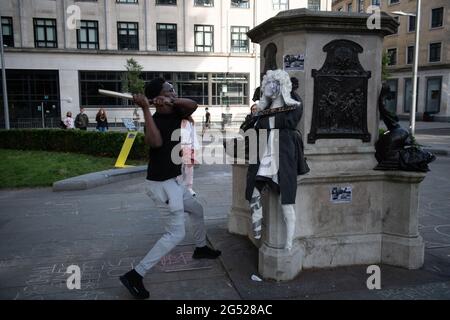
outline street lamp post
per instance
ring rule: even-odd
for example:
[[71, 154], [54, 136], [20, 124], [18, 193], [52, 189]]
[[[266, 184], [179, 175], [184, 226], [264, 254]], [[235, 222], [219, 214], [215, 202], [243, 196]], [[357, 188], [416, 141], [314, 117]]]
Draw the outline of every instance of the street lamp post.
[[419, 54], [420, 50], [419, 49], [419, 43], [421, 13], [421, 0], [417, 0], [417, 5], [416, 14], [406, 13], [399, 11], [395, 11], [391, 13], [403, 16], [416, 16], [415, 44], [415, 49], [413, 71], [413, 85], [412, 100], [412, 104], [410, 112], [410, 131], [411, 135], [415, 134], [416, 111], [417, 109], [417, 98], [418, 78], [418, 74]]
[[3, 27], [1, 23], [1, 18], [0, 20], [0, 49], [2, 68], [2, 79], [3, 97], [4, 111], [5, 125], [5, 129], [9, 130], [10, 129], [9, 116], [9, 110], [7, 92], [6, 74], [5, 63], [4, 55], [3, 34]]

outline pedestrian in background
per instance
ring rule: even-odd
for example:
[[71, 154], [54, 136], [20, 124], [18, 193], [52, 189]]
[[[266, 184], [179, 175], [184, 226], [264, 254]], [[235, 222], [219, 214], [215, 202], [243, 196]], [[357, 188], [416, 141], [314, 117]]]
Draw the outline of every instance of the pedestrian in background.
[[73, 129], [75, 128], [74, 123], [74, 119], [72, 118], [72, 114], [70, 111], [66, 113], [66, 117], [63, 122], [65, 126], [65, 129]]
[[199, 149], [199, 145], [196, 133], [195, 123], [191, 115], [187, 119], [183, 119], [181, 123], [181, 139], [182, 161], [182, 174], [178, 178], [181, 183], [187, 188], [191, 195], [196, 196], [196, 194], [193, 188], [194, 167], [195, 163], [195, 152]]
[[96, 129], [101, 132], [107, 132], [109, 128], [106, 114], [105, 110], [102, 108], [100, 108], [96, 116], [96, 120], [97, 124]]
[[75, 127], [81, 130], [82, 130], [86, 131], [89, 124], [89, 120], [88, 116], [84, 113], [84, 108], [80, 108], [80, 113], [76, 116], [75, 123]]
[[205, 108], [205, 122], [203, 126], [202, 135], [202, 139], [206, 130], [211, 128], [211, 116], [209, 112], [209, 108]]

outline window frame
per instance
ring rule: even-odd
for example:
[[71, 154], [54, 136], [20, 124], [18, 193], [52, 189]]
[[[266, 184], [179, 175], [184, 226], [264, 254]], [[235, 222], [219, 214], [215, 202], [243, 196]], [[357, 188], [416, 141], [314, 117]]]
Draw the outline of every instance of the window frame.
[[[246, 35], [247, 33], [250, 29], [250, 27], [246, 26], [231, 26], [230, 29], [230, 52], [235, 53], [249, 53], [250, 49], [250, 42], [248, 36]], [[246, 38], [246, 51], [241, 51], [240, 49], [244, 47], [238, 46], [239, 47], [233, 46], [233, 34], [237, 34], [239, 35], [239, 39], [236, 41], [242, 42], [241, 35], [245, 34]], [[233, 32], [233, 28], [239, 28], [239, 32]], [[245, 32], [241, 32], [241, 30], [242, 28], [247, 30]], [[239, 50], [238, 51], [234, 51], [233, 48], [239, 48]]]
[[116, 3], [121, 4], [138, 4], [138, 0], [116, 0]]
[[[40, 49], [43, 48], [58, 48], [58, 40], [57, 19], [51, 18], [33, 18], [34, 39], [35, 47]], [[41, 28], [44, 27], [44, 30], [45, 40], [38, 40], [38, 28]], [[49, 28], [53, 29], [54, 31], [54, 39], [55, 40], [51, 41], [47, 39], [48, 34], [47, 33]], [[44, 25], [43, 26], [36, 24], [40, 20], [44, 21]], [[54, 23], [50, 26], [46, 25], [47, 24], [45, 23], [50, 21]], [[40, 46], [39, 43], [41, 43], [44, 42], [46, 46]], [[53, 46], [49, 46], [48, 43], [53, 43], [54, 45]]]
[[[405, 113], [410, 114], [411, 112], [412, 103], [413, 83], [413, 78], [411, 77], [406, 77], [408, 78], [404, 78], [404, 83], [403, 102], [403, 113]], [[407, 86], [407, 82], [410, 82], [411, 88], [411, 106], [409, 106], [409, 110], [407, 110], [407, 106], [406, 102], [407, 96], [406, 92]], [[420, 78], [421, 77], [417, 76], [417, 85], [416, 102], [416, 106], [417, 106], [419, 101], [420, 85]]]
[[[441, 109], [442, 99], [442, 91], [443, 77], [441, 76], [429, 76], [431, 77], [426, 77], [426, 84], [427, 82], [426, 91], [425, 112], [429, 112], [435, 114], [440, 113]], [[428, 94], [429, 84], [430, 80], [436, 80], [434, 79], [439, 79], [440, 83], [439, 91], [440, 91], [438, 107], [438, 110], [435, 112], [428, 111]]]
[[[444, 27], [445, 19], [445, 8], [443, 7], [434, 7], [436, 8], [431, 8], [430, 17], [430, 30], [432, 30], [439, 29]], [[433, 11], [438, 9], [442, 9], [442, 18], [441, 23], [443, 23], [439, 26], [433, 27]]]
[[[391, 47], [393, 48], [387, 48], [386, 51], [387, 55], [388, 53], [389, 61], [388, 66], [396, 66], [398, 63], [398, 48]], [[390, 60], [389, 51], [391, 50], [395, 50], [395, 64], [390, 64]]]
[[207, 8], [213, 8], [215, 5], [214, 0], [208, 0], [212, 2], [212, 5], [201, 5], [197, 4], [197, 1], [206, 1], [204, 0], [194, 0], [194, 7]]
[[[398, 105], [399, 87], [399, 79], [397, 78], [392, 78], [394, 79], [390, 79], [386, 80], [386, 82], [390, 87], [389, 83], [391, 82], [394, 83], [395, 81], [395, 89], [396, 87], [395, 94], [395, 98], [393, 100], [395, 101], [394, 106], [395, 104], [395, 113], [397, 113]], [[387, 105], [388, 110], [390, 109], [389, 105], [388, 107]]]
[[[14, 48], [15, 46], [14, 35], [13, 18], [8, 16], [1, 16], [0, 18], [3, 37], [3, 45], [5, 46]], [[10, 30], [11, 34], [9, 35], [5, 35], [3, 31], [3, 27], [6, 26], [10, 27]], [[9, 20], [8, 21], [7, 25], [3, 23], [3, 19]], [[5, 38], [6, 36], [6, 40]]]
[[[138, 51], [140, 50], [139, 31], [139, 24], [138, 22], [126, 21], [117, 21], [117, 47], [119, 51]], [[127, 30], [128, 44], [130, 44], [130, 39], [129, 41], [130, 36], [129, 31], [132, 30], [136, 30], [136, 40], [137, 48], [121, 48], [120, 45], [121, 44], [120, 39], [121, 36], [120, 33], [121, 30]], [[132, 24], [136, 25], [136, 29], [130, 29], [129, 30], [128, 25]], [[127, 24], [127, 29], [120, 28], [119, 25], [122, 24]]]
[[[406, 65], [412, 65], [414, 62], [415, 49], [415, 45], [414, 44], [412, 45], [407, 45], [406, 50]], [[409, 48], [413, 48], [412, 57], [412, 61], [409, 63], [408, 64], [409, 60]]]
[[[156, 37], [157, 51], [166, 52], [177, 52], [178, 50], [178, 31], [177, 24], [171, 23], [157, 23], [156, 26]], [[166, 47], [169, 48], [168, 33], [168, 31], [173, 31], [175, 35], [175, 46], [174, 50], [163, 50], [161, 49], [162, 45], [159, 44], [160, 37], [160, 33], [164, 32], [165, 35]], [[160, 29], [158, 28], [162, 26], [174, 26], [174, 29]]]
[[[194, 27], [194, 51], [196, 52], [213, 53], [214, 51], [214, 25], [195, 24]], [[198, 45], [197, 42], [197, 33], [199, 33], [200, 32], [203, 34], [203, 45]], [[207, 33], [211, 33], [211, 45], [205, 45], [205, 34]], [[211, 27], [211, 31], [199, 31], [196, 29], [199, 27]], [[200, 50], [198, 50], [199, 47], [205, 48], [210, 46], [211, 50], [210, 51]]]
[[[251, 8], [250, 1], [251, 0], [230, 0], [230, 8], [233, 9], [249, 9]], [[246, 6], [233, 6], [234, 1], [242, 1], [242, 3], [246, 3], [248, 5]]]
[[[80, 22], [80, 29], [77, 29], [77, 47], [78, 49], [87, 50], [99, 50], [100, 46], [99, 41], [99, 25], [97, 20], [81, 20]], [[92, 22], [96, 24], [95, 28], [89, 26], [84, 29], [88, 30], [86, 31], [87, 41], [80, 42], [80, 36], [81, 30], [83, 27], [81, 25], [83, 22], [88, 22], [86, 23]], [[90, 42], [89, 39], [89, 30], [92, 30], [90, 29], [95, 29], [96, 33], [96, 42]], [[81, 48], [81, 43], [86, 43], [88, 46], [88, 48]], [[89, 44], [94, 44], [97, 46], [94, 48], [89, 48]]]
[[[272, 0], [272, 8], [273, 10], [280, 11], [289, 10], [290, 5], [289, 0]], [[283, 5], [285, 5], [285, 8], [283, 9], [280, 7]], [[283, 1], [286, 3], [281, 3]], [[276, 2], [278, 3], [275, 3]]]
[[[416, 25], [417, 23], [416, 16], [408, 16], [408, 32], [411, 33], [415, 33], [416, 31]], [[413, 30], [411, 30], [411, 25], [412, 27], [411, 20], [412, 19], [414, 19]]]
[[[442, 52], [443, 48], [442, 43], [444, 42], [440, 41], [438, 42], [430, 42], [428, 45], [428, 63], [438, 63], [442, 62]], [[439, 56], [439, 60], [437, 61], [431, 61], [431, 46], [434, 44], [440, 44]]]

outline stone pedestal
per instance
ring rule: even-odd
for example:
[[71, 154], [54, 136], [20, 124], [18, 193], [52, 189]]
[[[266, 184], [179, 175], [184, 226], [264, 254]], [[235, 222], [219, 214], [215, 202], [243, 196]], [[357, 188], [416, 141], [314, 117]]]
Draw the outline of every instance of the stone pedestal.
[[[398, 24], [389, 16], [382, 14], [380, 29], [367, 29], [367, 14], [344, 14], [329, 12], [312, 12], [304, 9], [283, 12], [250, 31], [249, 36], [253, 42], [259, 43], [264, 54], [261, 63], [262, 69], [283, 67], [285, 55], [304, 55], [304, 70], [285, 70], [299, 79], [300, 87], [298, 91], [304, 102], [304, 113], [298, 128], [302, 132], [307, 160], [311, 170], [309, 174], [299, 177], [296, 199], [296, 213], [297, 217], [294, 246], [291, 251], [284, 250], [285, 226], [277, 194], [268, 191], [263, 197], [263, 235], [260, 241], [252, 239], [251, 220], [248, 202], [244, 199], [247, 165], [233, 165], [233, 203], [229, 218], [229, 232], [248, 236], [259, 249], [259, 271], [264, 278], [279, 280], [292, 280], [302, 269], [384, 263], [411, 269], [419, 268], [423, 265], [424, 245], [418, 231], [418, 188], [425, 175], [421, 173], [402, 172], [396, 171], [386, 172], [372, 170], [376, 165], [374, 145], [378, 138], [379, 117], [377, 105], [378, 95], [381, 89], [381, 60], [383, 49], [383, 37], [396, 31]], [[351, 198], [333, 199], [333, 190], [345, 189], [351, 191]]]
[[[285, 226], [278, 200], [278, 195], [270, 192], [264, 195], [264, 210], [263, 235], [261, 244], [252, 238], [251, 225], [251, 216], [246, 200], [233, 198], [233, 205], [230, 215], [229, 232], [248, 236], [259, 248], [259, 272], [266, 278], [278, 280], [291, 280], [303, 269], [316, 268], [327, 268], [341, 266], [382, 263], [412, 269], [420, 268], [423, 264], [424, 254], [424, 243], [418, 231], [418, 188], [425, 175], [421, 173], [366, 171], [331, 175], [327, 174], [309, 174], [299, 179], [296, 203], [297, 220], [294, 246], [290, 252], [283, 249], [284, 243]], [[351, 203], [343, 203], [337, 204], [330, 201], [330, 189], [335, 186], [351, 186], [353, 191]], [[235, 165], [233, 171], [233, 184], [245, 185], [245, 166]]]

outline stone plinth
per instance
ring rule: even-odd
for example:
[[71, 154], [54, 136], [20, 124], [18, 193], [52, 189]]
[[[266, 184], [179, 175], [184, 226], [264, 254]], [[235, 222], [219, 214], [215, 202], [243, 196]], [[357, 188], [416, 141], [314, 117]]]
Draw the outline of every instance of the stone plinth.
[[[316, 12], [300, 9], [283, 12], [253, 29], [248, 34], [252, 41], [261, 44], [261, 72], [268, 69], [283, 68], [286, 55], [304, 56], [304, 69], [287, 70], [291, 76], [298, 77], [300, 84], [299, 92], [304, 104], [304, 113], [298, 128], [302, 132], [307, 160], [311, 170], [309, 174], [299, 177], [296, 199], [296, 213], [297, 217], [294, 246], [291, 251], [284, 250], [285, 226], [277, 195], [270, 192], [263, 197], [263, 238], [256, 242], [252, 237], [249, 206], [244, 197], [247, 167], [243, 165], [233, 165], [233, 205], [229, 217], [229, 232], [248, 236], [259, 248], [259, 271], [263, 277], [278, 280], [288, 280], [293, 278], [304, 268], [325, 268], [349, 265], [385, 263], [412, 269], [422, 267], [424, 247], [418, 231], [418, 188], [425, 175], [420, 173], [373, 171], [376, 165], [374, 145], [378, 138], [379, 118], [377, 102], [381, 86], [381, 65], [384, 36], [395, 32], [398, 26], [394, 19], [383, 13], [381, 17], [381, 29], [369, 29], [366, 22], [370, 15], [329, 12]], [[332, 190], [351, 190], [351, 197], [332, 198]]]
[[[341, 266], [383, 263], [416, 270], [422, 266], [424, 257], [424, 245], [418, 230], [418, 188], [425, 175], [421, 173], [398, 172], [373, 171], [344, 172], [333, 175], [311, 173], [298, 179], [296, 206], [297, 220], [294, 246], [290, 252], [283, 250], [285, 227], [277, 195], [271, 192], [264, 195], [264, 211], [263, 236], [261, 241], [252, 240], [251, 216], [247, 203], [242, 195], [233, 195], [233, 205], [229, 217], [229, 232], [247, 236], [260, 248], [259, 263], [259, 271], [264, 277], [277, 280], [291, 280], [303, 269], [316, 268], [327, 268]], [[336, 186], [343, 187], [351, 186], [353, 190], [351, 203], [334, 203], [330, 197], [330, 189]], [[233, 165], [233, 185], [245, 185], [246, 173], [246, 165]]]

